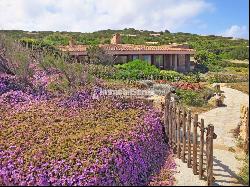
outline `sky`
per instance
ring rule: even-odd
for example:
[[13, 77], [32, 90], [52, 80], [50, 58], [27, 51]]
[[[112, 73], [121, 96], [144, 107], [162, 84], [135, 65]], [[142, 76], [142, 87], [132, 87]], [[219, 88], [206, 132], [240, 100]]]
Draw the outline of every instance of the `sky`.
[[0, 0], [0, 30], [15, 30], [38, 31], [63, 31], [86, 32], [90, 32], [107, 29], [119, 29], [130, 28], [159, 31], [169, 30], [171, 32], [187, 32], [204, 35], [218, 35], [249, 39], [249, 0]]

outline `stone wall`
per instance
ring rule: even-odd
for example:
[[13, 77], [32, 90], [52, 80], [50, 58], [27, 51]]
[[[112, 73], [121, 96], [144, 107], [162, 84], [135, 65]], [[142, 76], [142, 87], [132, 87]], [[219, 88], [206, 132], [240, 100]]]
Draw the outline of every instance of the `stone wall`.
[[243, 147], [245, 151], [248, 151], [249, 134], [248, 124], [249, 120], [249, 107], [242, 105], [244, 106], [241, 106], [240, 126], [240, 133], [239, 135], [240, 137], [243, 141]]

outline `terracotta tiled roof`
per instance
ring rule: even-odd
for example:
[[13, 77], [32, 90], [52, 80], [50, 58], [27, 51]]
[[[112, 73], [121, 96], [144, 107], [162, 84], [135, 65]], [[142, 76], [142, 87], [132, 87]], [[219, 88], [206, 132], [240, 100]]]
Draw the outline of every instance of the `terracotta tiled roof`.
[[109, 44], [105, 45], [99, 46], [102, 47], [106, 50], [115, 51], [192, 51], [192, 49], [174, 48], [173, 47], [168, 45], [156, 46], [139, 45], [127, 44], [116, 44], [110, 45], [112, 44]]
[[[152, 46], [143, 45], [125, 44], [103, 44], [105, 45], [98, 45], [105, 50], [110, 51], [190, 51], [188, 52], [195, 51], [192, 49], [188, 49], [184, 48], [176, 47], [170, 45]], [[88, 46], [86, 45], [77, 45], [71, 46], [67, 45], [69, 46], [60, 46], [59, 49], [63, 51], [74, 52], [84, 52], [86, 51]]]

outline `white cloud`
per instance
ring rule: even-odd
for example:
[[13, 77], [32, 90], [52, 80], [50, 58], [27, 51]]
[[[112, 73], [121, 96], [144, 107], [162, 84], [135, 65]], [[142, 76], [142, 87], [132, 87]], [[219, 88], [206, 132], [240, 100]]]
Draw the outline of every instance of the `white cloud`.
[[122, 0], [44, 0], [0, 0], [0, 29], [11, 29], [34, 30], [47, 30], [60, 31], [64, 30], [71, 31], [82, 31], [86, 32], [104, 29], [121, 29], [127, 27], [133, 27], [138, 29], [159, 30], [163, 30], [168, 29], [172, 31], [175, 31], [184, 25], [191, 24], [193, 19], [203, 12], [212, 10], [213, 6], [203, 0]]
[[223, 36], [237, 38], [242, 38], [249, 39], [249, 32], [247, 26], [244, 25], [244, 26], [233, 25], [229, 28], [225, 30], [227, 31], [224, 31], [221, 35]]

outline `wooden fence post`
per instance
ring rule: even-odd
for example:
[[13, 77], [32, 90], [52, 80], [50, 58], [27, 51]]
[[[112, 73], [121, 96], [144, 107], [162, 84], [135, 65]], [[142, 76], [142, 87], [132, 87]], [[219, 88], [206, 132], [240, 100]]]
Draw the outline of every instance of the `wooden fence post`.
[[201, 119], [201, 123], [200, 130], [201, 134], [200, 132], [200, 145], [199, 160], [199, 179], [202, 179], [203, 175], [203, 158], [204, 142], [204, 119]]
[[198, 115], [197, 112], [194, 116], [193, 127], [193, 171], [194, 175], [197, 175], [197, 131], [198, 119]]
[[183, 111], [182, 126], [183, 132], [182, 130], [183, 134], [182, 132], [182, 139], [183, 137], [182, 141], [183, 143], [182, 154], [182, 162], [185, 162], [185, 158], [186, 144], [186, 112], [184, 108], [181, 110]]
[[213, 181], [213, 149], [214, 127], [213, 125], [208, 125], [208, 133], [207, 142], [208, 140], [207, 145], [207, 185], [210, 186], [212, 185]]
[[174, 100], [173, 104], [173, 108], [172, 119], [172, 139], [173, 147], [176, 147], [176, 103]]
[[191, 110], [188, 110], [187, 123], [187, 135], [188, 151], [188, 156], [187, 163], [189, 169], [191, 166]]
[[172, 122], [173, 110], [172, 112], [173, 108], [173, 104], [174, 103], [170, 102], [169, 109], [169, 116], [168, 120], [170, 121], [168, 121], [169, 127], [169, 144], [172, 145]]
[[180, 130], [180, 119], [181, 121], [180, 116], [180, 111], [181, 113], [180, 108], [179, 106], [177, 109], [176, 115], [177, 117], [176, 123], [177, 125], [177, 156], [180, 160], [180, 142], [181, 144], [180, 137], [181, 139]]
[[164, 121], [165, 133], [168, 139], [169, 135], [168, 129], [169, 127], [167, 126], [169, 126], [168, 122], [169, 114], [169, 102], [170, 102], [167, 95], [166, 94], [165, 100], [164, 115]]

